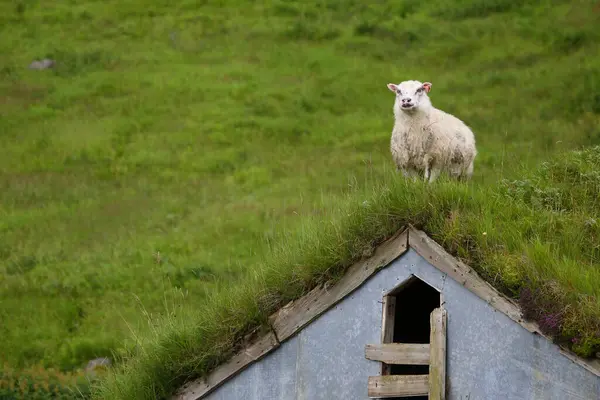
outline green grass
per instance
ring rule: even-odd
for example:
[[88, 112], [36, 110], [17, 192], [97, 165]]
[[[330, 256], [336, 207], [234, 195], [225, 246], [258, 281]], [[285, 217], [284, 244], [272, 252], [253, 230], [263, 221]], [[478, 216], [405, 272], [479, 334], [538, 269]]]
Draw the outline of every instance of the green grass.
[[534, 173], [517, 180], [506, 180], [495, 186], [464, 185], [441, 181], [434, 185], [407, 182], [390, 173], [379, 184], [355, 190], [319, 216], [305, 216], [297, 228], [281, 235], [265, 260], [249, 268], [239, 284], [223, 286], [197, 309], [172, 309], [172, 314], [160, 322], [157, 329], [141, 340], [139, 350], [129, 354], [129, 362], [122, 364], [95, 392], [97, 398], [113, 399], [164, 398], [187, 379], [203, 375], [238, 349], [243, 335], [258, 327], [266, 327], [268, 316], [289, 301], [298, 298], [319, 283], [337, 279], [351, 263], [372, 252], [376, 245], [410, 223], [425, 231], [452, 253], [474, 268], [487, 280], [508, 295], [519, 300], [527, 318], [538, 322], [543, 332], [583, 357], [593, 356], [600, 348], [600, 222], [600, 145], [581, 152], [562, 154], [544, 165]]
[[[49, 399], [60, 400], [72, 400], [90, 397], [90, 392], [89, 377], [81, 370], [72, 371], [64, 373], [59, 371], [38, 366], [34, 366], [18, 370], [5, 365], [0, 368], [0, 399], [7, 400], [45, 400]], [[102, 369], [98, 368], [94, 379], [101, 378], [105, 371]]]
[[[180, 378], [203, 371], [226, 354], [226, 347], [202, 348], [218, 342], [225, 347], [244, 329], [260, 321], [272, 307], [299, 294], [323, 277], [324, 265], [343, 265], [355, 256], [355, 247], [314, 250], [316, 244], [358, 235], [356, 247], [383, 237], [404, 220], [419, 222], [450, 248], [467, 257], [461, 237], [478, 237], [476, 228], [487, 228], [487, 241], [505, 249], [471, 260], [493, 283], [514, 294], [525, 285], [531, 315], [550, 306], [541, 301], [553, 294], [536, 292], [539, 280], [555, 279], [564, 298], [555, 304], [575, 304], [570, 296], [594, 295], [593, 272], [572, 260], [593, 260], [594, 254], [550, 231], [551, 221], [584, 220], [592, 208], [553, 214], [549, 222], [524, 204], [513, 215], [536, 214], [526, 221], [544, 220], [543, 228], [514, 222], [495, 234], [488, 208], [496, 205], [487, 195], [501, 178], [520, 179], [521, 167], [535, 166], [557, 152], [600, 143], [600, 83], [599, 12], [595, 2], [481, 0], [381, 3], [364, 7], [359, 1], [325, 1], [306, 4], [297, 1], [245, 2], [152, 2], [140, 0], [126, 4], [111, 1], [55, 2], [50, 7], [34, 0], [0, 4], [0, 346], [0, 360], [18, 368], [39, 363], [68, 370], [83, 365], [90, 358], [137, 348], [143, 351], [109, 388], [145, 388], [128, 398], [153, 398], [149, 379], [156, 379], [156, 391], [170, 390]], [[432, 104], [463, 118], [475, 131], [479, 150], [473, 186], [439, 185], [441, 189], [405, 188], [393, 176], [389, 149], [393, 96], [384, 85], [408, 79], [433, 82]], [[378, 228], [357, 229], [375, 217], [330, 224], [332, 210], [349, 194], [353, 200], [362, 191], [391, 198], [377, 201], [383, 216], [401, 213]], [[562, 329], [585, 339], [575, 347], [585, 354], [593, 347], [591, 321], [566, 319]], [[537, 198], [536, 182], [501, 186], [522, 201], [559, 201]], [[456, 227], [445, 227], [446, 209], [454, 201], [461, 203], [466, 215]], [[29, 71], [26, 65], [48, 55], [60, 63], [55, 70]], [[299, 282], [281, 295], [277, 286], [294, 271]], [[231, 316], [214, 304], [224, 296], [236, 310]], [[548, 261], [552, 252], [573, 263], [569, 266]], [[435, 207], [424, 203], [423, 190], [432, 191]], [[593, 316], [596, 300], [589, 300], [582, 313]], [[300, 258], [310, 266], [289, 270]], [[219, 329], [223, 322], [231, 322], [227, 333]], [[306, 217], [318, 219], [303, 229]], [[311, 239], [316, 228], [325, 236]], [[524, 263], [520, 246], [528, 246]], [[270, 254], [273, 246], [283, 253]], [[262, 287], [266, 294], [254, 297]]]

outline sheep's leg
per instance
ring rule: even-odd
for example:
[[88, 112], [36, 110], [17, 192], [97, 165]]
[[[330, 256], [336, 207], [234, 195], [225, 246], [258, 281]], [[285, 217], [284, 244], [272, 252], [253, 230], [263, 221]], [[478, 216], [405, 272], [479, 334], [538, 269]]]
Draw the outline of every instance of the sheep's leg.
[[468, 166], [468, 167], [462, 169], [461, 173], [457, 176], [460, 181], [467, 181], [471, 179], [473, 173], [474, 165], [473, 166], [474, 162], [473, 159]]
[[395, 171], [402, 171], [402, 176], [403, 174], [405, 179], [412, 179], [414, 182], [417, 178], [417, 171], [410, 167], [406, 166], [403, 167], [397, 166]]
[[424, 162], [425, 160], [425, 166], [424, 181], [430, 183], [435, 181], [439, 176], [441, 172], [441, 168], [437, 165], [436, 164], [435, 160], [433, 160], [428, 156], [426, 156]]
[[417, 182], [419, 176], [419, 172], [416, 170], [411, 170], [412, 181], [415, 182]]
[[417, 180], [418, 173], [413, 169], [409, 168], [402, 168], [402, 172], [405, 178], [408, 179], [412, 179], [413, 182]]
[[474, 160], [472, 160], [467, 169], [466, 172], [465, 176], [466, 180], [472, 179], [471, 178], [473, 173], [474, 167]]
[[458, 180], [461, 180], [465, 172], [465, 169], [463, 165], [459, 164], [451, 164], [448, 168], [448, 172], [451, 178]]
[[436, 166], [432, 166], [430, 173], [429, 179], [429, 183], [431, 183], [435, 181], [439, 176], [441, 172], [441, 168], [440, 168]]
[[430, 164], [429, 159], [426, 155], [424, 162], [425, 166], [424, 174], [424, 178], [423, 176], [424, 181], [428, 181], [430, 177]]

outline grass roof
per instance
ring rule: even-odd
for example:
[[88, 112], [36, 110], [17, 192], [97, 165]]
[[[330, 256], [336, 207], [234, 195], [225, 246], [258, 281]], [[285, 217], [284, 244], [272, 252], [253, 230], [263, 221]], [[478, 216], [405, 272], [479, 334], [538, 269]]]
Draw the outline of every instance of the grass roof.
[[[529, 281], [531, 313], [548, 307], [539, 298], [586, 293], [579, 286], [594, 282], [592, 268], [588, 281], [571, 274], [581, 263], [565, 269], [564, 263], [593, 252], [593, 246], [580, 251], [571, 236], [585, 233], [570, 221], [554, 237], [548, 233], [521, 257], [521, 238], [530, 246], [540, 228], [591, 212], [549, 213], [539, 225], [528, 209], [557, 199], [550, 188], [542, 194], [532, 182], [497, 183], [498, 179], [521, 177], [520, 164], [537, 165], [553, 153], [600, 143], [600, 14], [596, 0], [452, 0], [368, 2], [345, 0], [196, 1], [137, 0], [125, 3], [114, 0], [47, 3], [30, 0], [0, 3], [0, 327], [0, 363], [16, 369], [40, 365], [67, 371], [85, 366], [88, 360], [117, 353], [125, 364], [99, 394], [112, 398], [154, 398], [153, 393], [167, 393], [186, 377], [201, 374], [226, 356], [239, 333], [262, 322], [268, 311], [308, 290], [314, 283], [339, 274], [347, 264], [409, 219], [444, 241], [446, 247], [477, 261], [492, 283], [516, 294]], [[474, 128], [479, 150], [473, 182], [467, 186], [404, 187], [393, 173], [389, 148], [393, 96], [384, 84], [408, 78], [433, 82], [432, 104], [458, 116]], [[30, 62], [48, 57], [57, 61], [51, 70], [29, 70]], [[541, 278], [562, 281], [556, 292], [537, 292]], [[521, 204], [487, 214], [490, 207], [502, 206], [508, 195], [518, 199]], [[582, 352], [591, 352], [591, 336], [573, 336]], [[525, 266], [535, 261], [547, 269], [540, 278]], [[559, 248], [563, 262], [542, 261]], [[516, 211], [516, 217], [498, 221], [496, 215]], [[577, 297], [577, 304], [591, 304], [590, 297]], [[559, 194], [567, 206], [570, 191]], [[508, 223], [525, 214], [517, 226]]]
[[433, 185], [408, 182], [391, 173], [378, 185], [349, 194], [343, 203], [330, 208], [322, 215], [304, 218], [298, 228], [282, 235], [264, 262], [249, 268], [242, 280], [213, 294], [209, 300], [186, 318], [171, 318], [142, 343], [138, 351], [101, 385], [96, 394], [97, 398], [114, 399], [145, 399], [166, 397], [187, 379], [204, 375], [231, 355], [243, 335], [265, 323], [268, 316], [284, 304], [303, 295], [320, 282], [339, 278], [345, 269], [395, 232], [410, 223], [423, 230], [451, 253], [465, 261], [494, 286], [520, 302], [527, 318], [538, 322], [542, 331], [584, 358], [600, 350], [600, 223], [600, 146], [556, 156], [532, 173], [524, 173], [520, 180], [505, 180], [494, 186], [455, 183], [443, 180]]

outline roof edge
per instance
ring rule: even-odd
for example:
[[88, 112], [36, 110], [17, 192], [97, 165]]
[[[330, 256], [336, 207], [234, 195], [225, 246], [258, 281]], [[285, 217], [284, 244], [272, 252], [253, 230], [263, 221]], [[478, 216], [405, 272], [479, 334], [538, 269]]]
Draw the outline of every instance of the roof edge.
[[170, 400], [199, 400], [216, 389], [237, 374], [275, 349], [358, 288], [372, 276], [411, 248], [436, 268], [462, 285], [498, 311], [502, 313], [528, 331], [543, 337], [559, 348], [559, 352], [566, 357], [600, 378], [600, 360], [587, 361], [567, 349], [553, 342], [551, 338], [542, 333], [538, 325], [534, 322], [525, 321], [518, 305], [511, 299], [501, 293], [482, 278], [471, 268], [450, 254], [424, 232], [409, 224], [406, 228], [400, 230], [390, 238], [377, 247], [371, 257], [359, 261], [350, 266], [341, 279], [333, 285], [327, 283], [319, 285], [305, 295], [288, 303], [270, 316], [268, 332], [255, 339], [227, 362], [219, 366], [207, 376], [185, 383]]
[[186, 383], [170, 399], [175, 400], [198, 400], [212, 392], [231, 378], [278, 347], [283, 342], [296, 334], [321, 315], [334, 306], [358, 288], [381, 269], [385, 267], [408, 250], [408, 228], [404, 228], [378, 246], [371, 257], [359, 261], [350, 266], [344, 275], [334, 284], [326, 283], [319, 285], [303, 296], [286, 304], [269, 317], [269, 331], [253, 341], [225, 363], [220, 365], [207, 376]]
[[486, 302], [496, 310], [502, 313], [531, 333], [539, 335], [558, 347], [560, 353], [572, 361], [600, 378], [600, 360], [585, 360], [570, 350], [553, 342], [552, 338], [544, 334], [537, 323], [523, 319], [520, 307], [513, 300], [501, 293], [477, 274], [477, 272], [450, 254], [439, 244], [432, 239], [424, 232], [409, 224], [408, 229], [408, 242], [410, 247], [432, 265], [449, 276]]

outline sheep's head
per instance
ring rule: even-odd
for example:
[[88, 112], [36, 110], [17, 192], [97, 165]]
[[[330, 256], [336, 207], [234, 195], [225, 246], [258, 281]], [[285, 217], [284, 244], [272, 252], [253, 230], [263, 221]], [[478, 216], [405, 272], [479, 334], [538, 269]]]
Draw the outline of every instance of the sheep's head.
[[397, 84], [389, 83], [387, 86], [390, 91], [396, 93], [395, 108], [398, 112], [401, 110], [405, 112], [413, 112], [421, 108], [425, 108], [431, 106], [431, 103], [427, 94], [431, 89], [432, 84], [428, 82], [423, 83], [413, 80], [409, 80]]

